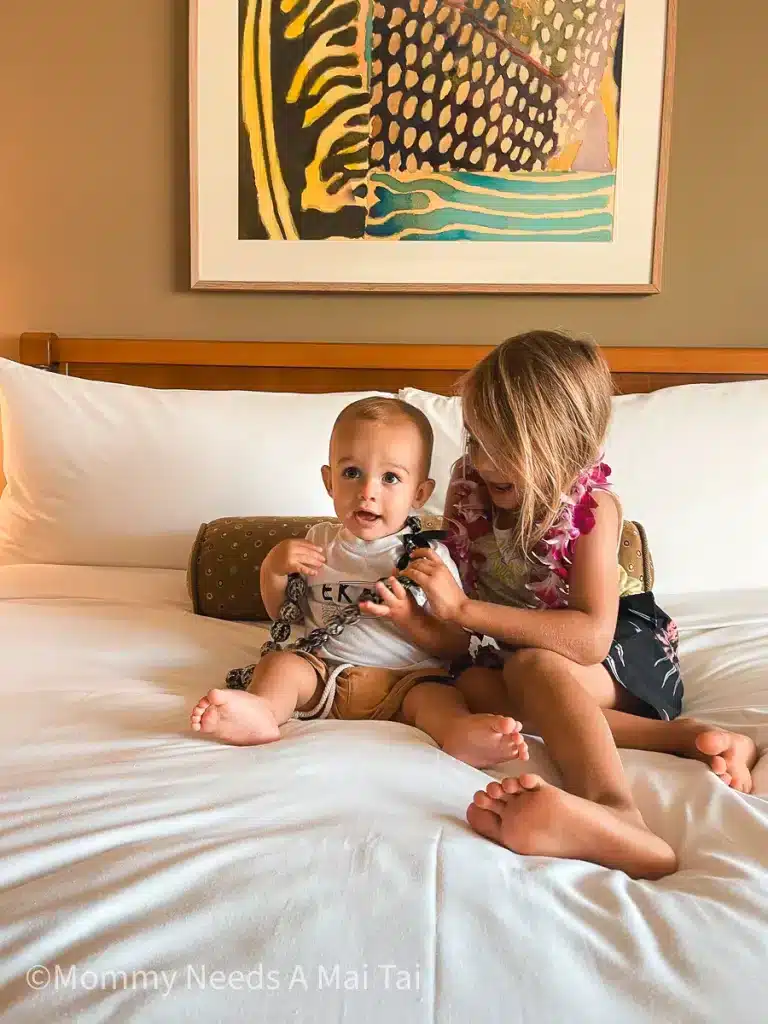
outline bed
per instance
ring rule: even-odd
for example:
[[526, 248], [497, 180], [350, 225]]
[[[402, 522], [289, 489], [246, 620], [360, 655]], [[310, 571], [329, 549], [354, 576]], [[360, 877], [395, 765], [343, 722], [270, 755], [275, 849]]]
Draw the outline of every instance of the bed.
[[[266, 628], [193, 615], [186, 586], [184, 522], [237, 513], [231, 503], [281, 499], [249, 490], [248, 474], [227, 494], [231, 474], [202, 473], [210, 430], [194, 438], [185, 477], [183, 444], [191, 421], [229, 409], [238, 431], [258, 393], [289, 393], [269, 407], [269, 423], [286, 438], [298, 405], [317, 427], [318, 445], [335, 406], [362, 391], [409, 389], [433, 419], [442, 474], [457, 420], [450, 385], [482, 352], [479, 348], [160, 342], [28, 335], [21, 344], [22, 366], [0, 365], [0, 399], [8, 481], [0, 581], [0, 642], [5, 730], [0, 753], [1, 1007], [10, 1022], [211, 1021], [529, 1022], [583, 1024], [763, 1022], [768, 991], [768, 757], [757, 763], [753, 795], [734, 794], [697, 762], [643, 752], [622, 752], [639, 806], [648, 821], [679, 853], [680, 871], [658, 883], [640, 882], [590, 864], [518, 857], [479, 838], [464, 822], [465, 806], [490, 775], [451, 760], [416, 730], [395, 723], [290, 722], [279, 743], [261, 748], [228, 748], [193, 735], [186, 727], [191, 704], [233, 666], [254, 660]], [[761, 460], [768, 437], [768, 352], [757, 350], [608, 349], [620, 396], [609, 446], [628, 512], [647, 525], [657, 569], [657, 592], [680, 626], [687, 713], [751, 734], [762, 752], [768, 749], [768, 542], [760, 530], [768, 496]], [[198, 481], [181, 511], [168, 501], [167, 467], [173, 489]], [[109, 531], [133, 493], [131, 537]], [[287, 446], [302, 473], [322, 450]], [[277, 513], [323, 514], [314, 489], [303, 508], [278, 507]], [[534, 769], [554, 778], [542, 746], [532, 738]], [[673, 457], [680, 470], [652, 489], [653, 473]], [[92, 519], [71, 498], [86, 493]], [[142, 449], [115, 446], [128, 432]], [[102, 381], [135, 385], [106, 393]], [[38, 515], [24, 506], [34, 492]]]

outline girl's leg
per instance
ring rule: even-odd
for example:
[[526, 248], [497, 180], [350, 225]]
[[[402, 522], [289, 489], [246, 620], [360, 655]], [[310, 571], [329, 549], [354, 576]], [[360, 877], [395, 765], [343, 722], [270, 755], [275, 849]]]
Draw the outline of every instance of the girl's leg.
[[269, 742], [279, 739], [279, 727], [289, 719], [297, 707], [302, 707], [312, 699], [318, 686], [317, 672], [306, 660], [290, 652], [275, 652], [262, 658], [254, 671], [249, 691], [222, 689], [211, 689], [197, 704], [191, 714], [191, 726], [194, 731], [201, 731], [223, 742], [236, 745], [251, 745]]
[[493, 714], [471, 714], [459, 689], [452, 685], [433, 683], [419, 683], [408, 692], [403, 702], [401, 713], [402, 720], [426, 733], [434, 739], [446, 753], [475, 767], [487, 767], [518, 758], [527, 759], [527, 746], [521, 734], [521, 725], [510, 717]]
[[613, 683], [603, 666], [581, 667], [552, 652], [525, 649], [511, 656], [505, 664], [504, 677], [514, 713], [529, 730], [541, 736], [564, 781], [565, 791], [547, 784], [535, 774], [490, 784], [484, 793], [478, 793], [467, 814], [471, 825], [483, 834], [520, 853], [587, 860], [626, 872], [634, 877], [658, 878], [675, 870], [677, 860], [669, 845], [649, 831], [634, 803], [617, 749], [599, 704], [609, 701]]
[[591, 801], [624, 807], [634, 806], [619, 755], [601, 706], [613, 693], [613, 682], [603, 666], [582, 667], [555, 653], [541, 650], [519, 651], [507, 660], [503, 674], [513, 709], [531, 731], [542, 737], [552, 758], [560, 770], [566, 789]]
[[[643, 717], [641, 703], [620, 686], [609, 679], [604, 671], [588, 672], [580, 680], [601, 706], [617, 747], [661, 752], [700, 760], [734, 789], [749, 793], [752, 788], [751, 770], [757, 759], [757, 749], [753, 740], [744, 735], [715, 728], [688, 718], [667, 721]], [[514, 713], [501, 671], [475, 668], [464, 673], [457, 683], [472, 712], [489, 711], [504, 715]]]
[[606, 708], [603, 712], [617, 746], [621, 748], [654, 751], [678, 755], [702, 761], [729, 786], [739, 791], [749, 793], [752, 789], [751, 769], [757, 760], [757, 748], [753, 740], [747, 736], [710, 726], [695, 720], [681, 717], [671, 721], [645, 718], [622, 710]]

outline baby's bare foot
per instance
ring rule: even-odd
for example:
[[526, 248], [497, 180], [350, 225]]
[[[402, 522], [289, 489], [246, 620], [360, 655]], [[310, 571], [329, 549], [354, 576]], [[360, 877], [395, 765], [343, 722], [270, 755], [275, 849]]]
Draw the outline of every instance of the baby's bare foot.
[[702, 761], [731, 788], [749, 794], [752, 790], [751, 769], [757, 761], [757, 748], [755, 742], [745, 735], [714, 728], [694, 721], [678, 719], [681, 724], [690, 727], [692, 744], [687, 756], [694, 757]]
[[263, 698], [245, 691], [224, 689], [213, 689], [196, 704], [191, 713], [190, 722], [193, 731], [200, 731], [225, 743], [236, 745], [252, 745], [266, 743], [279, 739], [279, 727], [270, 704]]
[[486, 790], [477, 793], [466, 814], [470, 825], [482, 835], [520, 854], [584, 860], [622, 871], [635, 878], [657, 879], [676, 871], [676, 857], [669, 845], [649, 831], [637, 810], [621, 809], [591, 802], [548, 784], [537, 775], [523, 775], [518, 779], [505, 778], [502, 783], [490, 783]]
[[522, 725], [511, 718], [492, 714], [475, 714], [460, 717], [451, 728], [442, 746], [443, 750], [450, 755], [475, 767], [481, 768], [495, 765], [518, 758], [528, 760], [528, 747], [521, 733]]

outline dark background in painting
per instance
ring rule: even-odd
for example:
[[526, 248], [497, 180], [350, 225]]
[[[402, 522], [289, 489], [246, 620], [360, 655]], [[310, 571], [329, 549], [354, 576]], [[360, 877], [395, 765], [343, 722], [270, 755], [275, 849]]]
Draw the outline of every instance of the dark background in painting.
[[[258, 210], [256, 190], [253, 176], [249, 141], [243, 118], [242, 90], [239, 86], [238, 91], [239, 101], [239, 194], [238, 199], [239, 239], [266, 239], [266, 234]], [[243, 40], [243, 31], [248, 0], [239, 0], [239, 18], [238, 81], [240, 81], [240, 70], [242, 66]]]
[[623, 65], [623, 53], [626, 15], [622, 15], [616, 43], [614, 62], [614, 79], [619, 92], [621, 92]]
[[[276, 141], [283, 177], [291, 199], [291, 210], [300, 238], [305, 240], [322, 239], [334, 234], [347, 238], [361, 238], [364, 230], [365, 211], [363, 207], [347, 207], [332, 215], [313, 210], [302, 211], [301, 197], [305, 182], [304, 166], [312, 160], [316, 139], [327, 123], [328, 117], [323, 117], [309, 129], [302, 128], [307, 104], [302, 100], [293, 104], [285, 102], [292, 78], [307, 49], [305, 36], [293, 41], [283, 38], [286, 19], [281, 12], [279, 3], [273, 1], [272, 22], [272, 78]], [[239, 238], [264, 240], [268, 237], [258, 212], [258, 203], [252, 168], [249, 138], [243, 121], [242, 92], [240, 88], [239, 189]], [[237, 71], [239, 77], [242, 58], [242, 43], [248, 0], [239, 0], [240, 65]], [[315, 71], [322, 71], [326, 64], [321, 62]], [[332, 26], [332, 15], [324, 24]]]
[[[446, 40], [443, 49], [436, 50], [433, 36], [429, 44], [417, 43], [415, 63], [409, 64], [407, 38], [404, 34], [407, 22], [418, 26], [412, 38], [419, 40], [423, 26], [436, 24], [434, 16], [425, 17], [422, 8], [412, 12], [409, 0], [390, 0], [383, 17], [373, 16], [374, 39], [378, 36], [381, 41], [373, 51], [374, 60], [378, 57], [382, 65], [381, 74], [372, 76], [372, 87], [379, 86], [382, 98], [371, 110], [381, 123], [378, 139], [383, 152], [379, 159], [371, 162], [385, 170], [394, 156], [404, 170], [409, 156], [416, 162], [416, 169], [437, 168], [449, 163], [451, 170], [484, 171], [489, 157], [494, 159], [491, 170], [512, 172], [532, 170], [537, 159], [545, 166], [547, 158], [542, 149], [547, 142], [556, 143], [555, 129], [556, 102], [562, 87], [558, 79], [549, 82], [552, 92], [549, 101], [543, 102], [537, 92], [546, 80], [533, 69], [526, 85], [518, 78], [508, 79], [497, 55], [488, 59], [484, 52], [487, 39], [476, 26], [492, 24], [473, 12], [459, 12], [458, 25], [450, 32], [445, 24], [438, 30]], [[504, 147], [505, 133], [502, 129], [504, 115], [510, 115], [541, 134], [539, 145], [517, 138], [516, 157]], [[462, 81], [471, 86], [469, 96], [462, 104], [456, 103], [456, 89]], [[419, 73], [419, 82], [410, 88], [404, 85], [407, 70]], [[482, 77], [476, 84], [470, 76], [470, 67], [478, 63], [483, 67]], [[393, 28], [389, 14], [396, 7], [403, 12], [403, 21]], [[409, 118], [404, 111], [406, 101], [412, 97], [417, 99], [417, 110]], [[421, 68], [421, 56], [429, 51], [435, 59], [427, 72]], [[391, 66], [400, 69], [400, 76], [394, 88], [387, 83]], [[454, 59], [454, 65], [448, 73], [442, 71], [441, 62], [449, 53]], [[441, 128], [438, 116], [446, 106], [450, 108], [450, 121]], [[456, 134], [456, 120], [462, 113], [467, 123], [463, 132]], [[407, 128], [415, 129], [415, 140], [409, 147], [404, 143]], [[445, 99], [440, 99], [442, 87], [447, 80], [452, 84], [452, 90]], [[442, 152], [439, 145], [441, 138], [452, 139], [451, 149]], [[472, 36], [462, 45], [459, 41], [462, 31], [472, 28]], [[515, 100], [509, 105], [505, 99], [509, 86], [514, 86]], [[476, 36], [482, 41], [480, 54], [475, 56], [472, 46]], [[458, 74], [460, 58], [470, 61], [464, 74]], [[472, 161], [469, 154], [479, 149], [483, 152], [480, 161]], [[430, 76], [437, 81], [431, 91], [426, 91], [426, 81]], [[476, 137], [472, 131], [476, 123], [486, 125]], [[525, 62], [512, 55], [511, 66], [522, 66]], [[390, 112], [389, 102], [397, 99], [397, 114]], [[428, 132], [429, 146], [421, 146], [423, 132]], [[428, 121], [424, 117], [425, 102], [432, 112]], [[399, 130], [394, 142], [389, 131], [393, 126]], [[479, 105], [471, 102], [476, 93], [482, 100]], [[463, 156], [456, 156], [456, 146], [463, 147]], [[497, 84], [501, 90], [494, 98], [492, 90]], [[534, 120], [530, 120], [531, 109], [538, 111]], [[494, 73], [490, 83], [486, 76], [488, 70]], [[496, 139], [487, 141], [492, 128]], [[520, 160], [521, 152], [527, 157], [525, 163]], [[530, 90], [535, 81], [537, 95]], [[495, 107], [498, 112], [495, 118], [490, 113]]]

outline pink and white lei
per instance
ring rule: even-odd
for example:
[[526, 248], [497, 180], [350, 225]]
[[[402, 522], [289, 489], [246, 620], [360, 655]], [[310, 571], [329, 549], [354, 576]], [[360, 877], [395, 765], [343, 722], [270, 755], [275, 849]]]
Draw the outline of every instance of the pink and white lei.
[[[592, 492], [609, 489], [610, 466], [600, 461], [580, 475], [569, 494], [564, 494], [557, 519], [535, 548], [532, 556], [538, 564], [532, 570], [532, 579], [526, 586], [541, 608], [561, 608], [567, 606], [567, 584], [574, 543], [580, 536], [590, 533], [595, 524], [594, 509], [598, 506]], [[470, 466], [464, 472], [457, 465], [460, 476], [452, 481], [449, 489], [448, 518], [452, 532], [447, 544], [459, 567], [463, 583], [468, 593], [474, 592], [478, 568], [486, 559], [473, 548], [472, 541], [492, 531], [492, 504], [482, 480]]]

